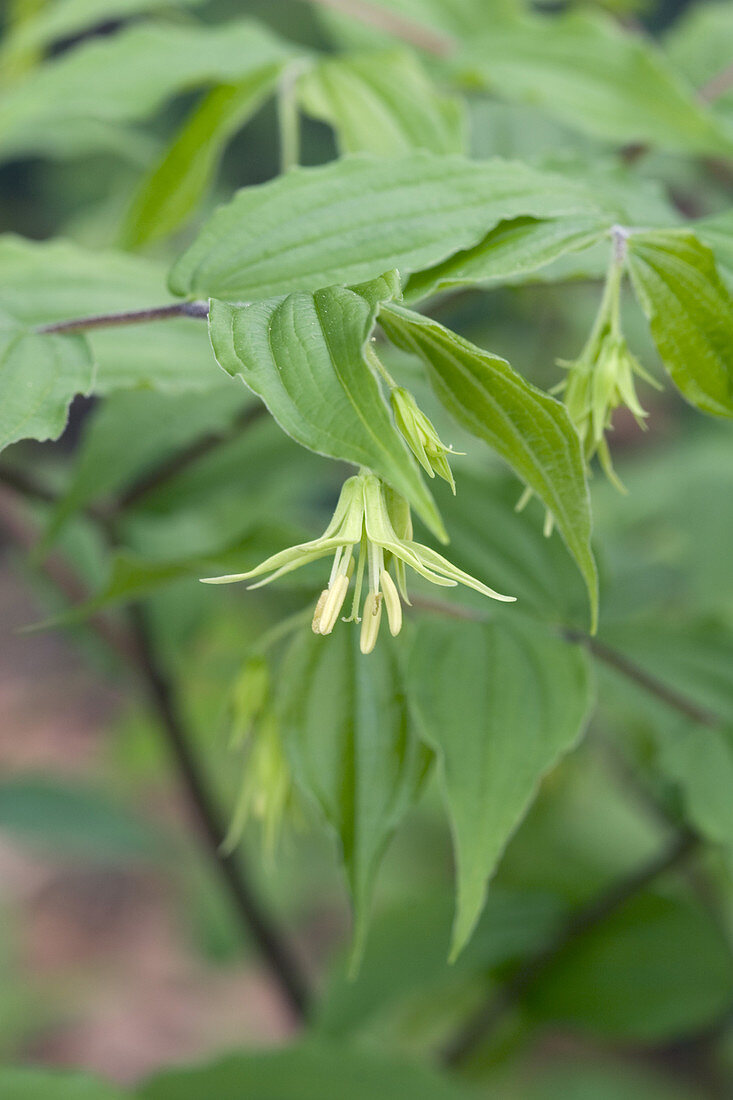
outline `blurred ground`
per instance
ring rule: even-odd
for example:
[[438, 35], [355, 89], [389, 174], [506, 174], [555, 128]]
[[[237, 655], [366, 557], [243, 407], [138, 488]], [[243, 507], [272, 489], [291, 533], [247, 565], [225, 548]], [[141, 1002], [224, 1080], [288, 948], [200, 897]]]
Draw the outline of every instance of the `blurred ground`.
[[[132, 1080], [161, 1065], [188, 1060], [247, 1041], [266, 1043], [288, 1035], [291, 1022], [267, 977], [252, 962], [209, 968], [192, 949], [176, 913], [177, 898], [165, 876], [148, 868], [111, 868], [38, 855], [0, 834], [0, 919], [6, 924], [12, 912], [13, 960], [24, 990], [22, 1000], [27, 1017], [15, 1029], [15, 1048], [0, 1053], [24, 1061], [83, 1066], [122, 1082]], [[53, 773], [71, 777], [90, 776], [98, 765], [105, 728], [121, 702], [118, 693], [88, 671], [61, 634], [51, 632], [21, 637], [16, 629], [38, 618], [38, 608], [6, 560], [0, 564], [0, 776]], [[180, 816], [181, 807], [172, 806], [170, 813]]]

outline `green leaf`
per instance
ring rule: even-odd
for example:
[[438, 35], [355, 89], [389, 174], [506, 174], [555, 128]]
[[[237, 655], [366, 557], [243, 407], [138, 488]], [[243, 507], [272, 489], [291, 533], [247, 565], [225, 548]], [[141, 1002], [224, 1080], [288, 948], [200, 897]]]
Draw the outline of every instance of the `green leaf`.
[[701, 1031], [728, 1010], [733, 996], [733, 964], [726, 940], [714, 917], [699, 906], [683, 899], [646, 894], [635, 898], [584, 936], [576, 938], [531, 992], [527, 1001], [532, 1012], [543, 1020], [578, 1027], [597, 1035], [650, 1043], [668, 1041], [680, 1036]]
[[303, 76], [299, 83], [299, 93], [303, 107], [307, 113], [328, 123], [336, 130], [341, 151], [345, 153], [367, 152], [379, 156], [394, 156], [416, 149], [425, 149], [435, 153], [460, 153], [466, 149], [466, 121], [464, 104], [460, 99], [440, 94], [413, 54], [403, 51], [392, 50], [387, 52], [325, 59]]
[[517, 616], [505, 614], [488, 624], [429, 622], [423, 625], [410, 657], [407, 682], [423, 736], [436, 753], [439, 779], [452, 825], [457, 866], [457, 898], [452, 949], [455, 958], [472, 934], [485, 900], [488, 885], [507, 842], [526, 813], [543, 776], [576, 744], [587, 719], [592, 697], [588, 663], [582, 651], [560, 640], [537, 624], [520, 622]]
[[93, 39], [43, 65], [6, 91], [0, 106], [0, 156], [5, 158], [40, 153], [56, 146], [56, 129], [92, 122], [106, 125], [141, 120], [156, 112], [170, 97], [212, 84], [237, 83], [252, 74], [287, 59], [292, 51], [263, 27], [251, 21], [243, 20], [214, 26], [143, 23], [126, 28], [113, 36]]
[[733, 847], [733, 805], [730, 795], [733, 778], [733, 682], [729, 673], [733, 663], [733, 631], [707, 618], [698, 621], [691, 616], [664, 618], [664, 612], [657, 611], [627, 625], [621, 624], [607, 635], [609, 644], [640, 668], [720, 721], [718, 726], [697, 725], [691, 717], [672, 713], [668, 705], [650, 696], [628, 680], [613, 676], [601, 697], [604, 708], [620, 731], [629, 732], [639, 741], [639, 767], [649, 768], [653, 778], [662, 778], [663, 797], [672, 798], [673, 809], [713, 843]]
[[458, 471], [459, 491], [446, 507], [450, 509], [450, 559], [471, 575], [483, 578], [494, 587], [517, 597], [517, 609], [550, 625], [583, 628], [587, 620], [587, 594], [580, 574], [561, 540], [544, 538], [542, 527], [543, 507], [536, 500], [517, 513], [517, 482], [508, 471], [491, 468], [478, 475], [471, 471]]
[[399, 284], [390, 276], [364, 287], [352, 289], [330, 287], [312, 294], [301, 292], [245, 306], [235, 306], [212, 299], [209, 323], [212, 345], [219, 364], [231, 375], [239, 375], [263, 400], [281, 427], [298, 443], [318, 453], [371, 468], [404, 496], [439, 537], [445, 537], [440, 517], [413, 460], [392, 422], [376, 381], [364, 358], [364, 347], [372, 331], [378, 302], [396, 294]]
[[727, 128], [681, 79], [651, 42], [620, 27], [611, 17], [598, 12], [573, 11], [559, 15], [526, 15], [495, 19], [489, 32], [469, 38], [455, 63], [455, 69], [471, 87], [478, 81], [504, 99], [538, 105], [552, 115], [590, 135], [613, 142], [650, 144], [676, 152], [715, 155], [733, 153], [733, 131]]
[[712, 250], [717, 265], [722, 275], [726, 279], [729, 289], [733, 289], [733, 210], [728, 210], [721, 214], [697, 221], [691, 226], [695, 236]]
[[[370, 0], [370, 8], [379, 12], [383, 11], [405, 19], [415, 27], [439, 33], [436, 42], [450, 46], [452, 40], [473, 37], [480, 31], [490, 31], [498, 15], [517, 10], [521, 0], [460, 0]], [[347, 49], [385, 47], [393, 42], [389, 21], [381, 25], [377, 19], [359, 20], [351, 15], [325, 5], [319, 5], [318, 18], [341, 48]]]
[[129, 484], [186, 445], [206, 434], [218, 434], [229, 428], [245, 406], [253, 401], [249, 393], [228, 380], [210, 392], [174, 395], [143, 391], [122, 392], [109, 397], [86, 422], [83, 440], [76, 453], [71, 481], [50, 516], [44, 538], [46, 547], [72, 515], [93, 500], [103, 498]]
[[659, 1072], [636, 1064], [629, 1064], [622, 1050], [617, 1061], [611, 1061], [604, 1055], [594, 1055], [592, 1063], [569, 1054], [558, 1059], [553, 1055], [551, 1061], [525, 1068], [518, 1091], [509, 1090], [501, 1100], [600, 1100], [674, 1100], [701, 1100], [696, 1083], [679, 1081], [680, 1074], [671, 1075], [661, 1067]]
[[299, 638], [291, 648], [280, 674], [281, 695], [278, 705], [287, 750], [298, 786], [314, 801], [339, 840], [354, 910], [352, 960], [358, 961], [364, 946], [372, 889], [381, 858], [396, 827], [417, 796], [431, 759], [415, 733], [408, 708], [401, 672], [393, 644], [384, 639], [367, 658], [359, 652], [357, 628], [353, 627], [324, 639], [309, 634]]
[[121, 549], [112, 559], [106, 583], [90, 598], [44, 620], [25, 628], [27, 632], [70, 626], [80, 623], [99, 612], [139, 600], [176, 581], [189, 580], [192, 585], [197, 585], [200, 576], [229, 572], [248, 557], [255, 557], [261, 549], [262, 535], [267, 549], [260, 557], [267, 556], [292, 534], [292, 530], [259, 530], [258, 516], [245, 513], [238, 519], [239, 536], [225, 547], [209, 548], [193, 553], [178, 549], [177, 555], [171, 552], [169, 531], [162, 534], [167, 552], [159, 557]]
[[108, 1084], [85, 1075], [63, 1070], [44, 1070], [24, 1068], [0, 1068], [0, 1094], [4, 1100], [122, 1100], [122, 1093]]
[[0, 60], [2, 66], [12, 66], [19, 55], [43, 50], [59, 39], [70, 39], [86, 30], [113, 20], [124, 19], [150, 12], [157, 12], [167, 8], [193, 7], [203, 0], [54, 0], [54, 3], [43, 3], [39, 10], [30, 18], [25, 19], [5, 40]]
[[733, 801], [730, 794], [733, 789], [733, 730], [704, 727], [666, 728], [660, 724], [656, 732], [659, 748], [656, 765], [679, 789], [683, 798], [686, 819], [703, 835], [712, 841], [733, 848]]
[[160, 859], [165, 851], [162, 837], [153, 826], [139, 819], [105, 795], [90, 788], [37, 777], [17, 777], [0, 782], [0, 830], [15, 839], [45, 851], [68, 857], [100, 860], [106, 863]]
[[169, 235], [179, 229], [196, 209], [206, 194], [215, 175], [226, 144], [255, 112], [274, 89], [282, 64], [266, 66], [236, 85], [221, 85], [209, 92], [195, 109], [161, 160], [144, 179], [129, 208], [120, 236], [122, 247], [134, 248]]
[[497, 969], [542, 948], [557, 929], [565, 910], [551, 895], [492, 889], [471, 942], [453, 966], [446, 959], [450, 941], [451, 902], [443, 886], [439, 894], [424, 894], [379, 914], [373, 922], [359, 975], [355, 979], [342, 964], [337, 967], [318, 1006], [314, 1023], [319, 1033], [335, 1038], [349, 1035], [360, 1030], [376, 1016], [384, 1017], [399, 1003], [414, 1004], [416, 995], [438, 999], [445, 988], [451, 988], [463, 977]]
[[489, 443], [539, 497], [553, 515], [558, 528], [581, 571], [589, 593], [593, 630], [597, 616], [597, 576], [590, 543], [591, 515], [584, 463], [579, 440], [562, 404], [527, 382], [504, 360], [481, 349], [432, 320], [392, 303], [381, 308], [379, 319], [388, 336], [402, 349], [415, 353], [427, 364], [435, 391], [448, 410], [475, 435]]
[[635, 293], [647, 317], [657, 349], [672, 380], [686, 399], [702, 411], [715, 415], [733, 417], [733, 303], [718, 274], [711, 251], [690, 232], [683, 230], [632, 233], [628, 239], [628, 262]]
[[58, 438], [66, 426], [69, 406], [75, 395], [90, 392], [94, 375], [94, 366], [88, 344], [81, 336], [41, 336], [25, 331], [21, 325], [8, 316], [0, 315], [0, 386], [4, 395], [0, 411], [0, 449], [21, 439], [45, 440]]
[[581, 216], [542, 220], [525, 217], [502, 223], [490, 232], [478, 245], [455, 254], [440, 264], [412, 276], [405, 287], [405, 299], [414, 301], [455, 286], [490, 285], [521, 282], [529, 275], [566, 255], [589, 247], [602, 239], [612, 221], [598, 215]]
[[[67, 241], [33, 242], [11, 235], [0, 236], [0, 307], [28, 327], [89, 315], [149, 308], [170, 301], [160, 264], [113, 251], [91, 251]], [[211, 388], [222, 378], [212, 357], [205, 324], [201, 320], [184, 319], [163, 321], [155, 326], [135, 325], [96, 330], [87, 336], [98, 366], [94, 381], [94, 394], [105, 394], [117, 389], [146, 387], [171, 393]]]
[[708, 83], [713, 84], [707, 94], [712, 101], [713, 111], [724, 113], [733, 122], [733, 88], [724, 80], [717, 86], [716, 79], [728, 70], [733, 54], [733, 10], [727, 2], [708, 2], [691, 6], [682, 12], [679, 19], [674, 21], [664, 39], [664, 48], [673, 64], [687, 77], [695, 88], [701, 91]]
[[246, 1095], [255, 1100], [357, 1100], [413, 1100], [466, 1100], [469, 1095], [460, 1085], [448, 1081], [433, 1071], [387, 1054], [311, 1042], [303, 1045], [277, 1050], [236, 1054], [201, 1068], [166, 1071], [144, 1084], [135, 1094], [137, 1100], [202, 1100], [206, 1095], [221, 1100], [243, 1100]]
[[548, 217], [599, 210], [599, 200], [591, 187], [575, 180], [499, 159], [475, 163], [458, 156], [436, 156], [423, 151], [387, 160], [360, 156], [346, 157], [320, 168], [296, 169], [266, 184], [242, 189], [231, 202], [218, 209], [171, 271], [170, 284], [173, 293], [249, 301], [299, 289], [312, 291], [331, 284], [350, 284], [364, 281], [397, 267], [404, 275], [439, 262], [456, 251], [476, 243], [499, 221], [521, 216]]

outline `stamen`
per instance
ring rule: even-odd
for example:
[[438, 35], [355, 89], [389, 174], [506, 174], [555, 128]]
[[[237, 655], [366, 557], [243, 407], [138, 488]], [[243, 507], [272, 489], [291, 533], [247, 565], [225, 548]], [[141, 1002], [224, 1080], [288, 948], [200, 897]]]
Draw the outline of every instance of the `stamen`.
[[384, 557], [383, 548], [378, 544], [368, 540], [369, 578], [369, 588], [371, 592], [378, 593], [380, 577], [384, 564]]
[[345, 574], [339, 574], [334, 582], [333, 586], [327, 591], [327, 596], [321, 612], [318, 632], [323, 635], [330, 634], [337, 620], [345, 599], [349, 585], [349, 577]]
[[368, 654], [372, 652], [376, 644], [381, 618], [383, 598], [381, 593], [370, 591], [367, 596], [364, 605], [364, 610], [360, 640], [360, 647], [362, 654]]
[[354, 593], [350, 615], [347, 617], [346, 621], [359, 623], [361, 621], [358, 613], [360, 604], [362, 587], [367, 554], [366, 534], [362, 534], [359, 552], [359, 557], [356, 575]]
[[335, 554], [328, 584], [328, 589], [332, 586], [339, 570], [339, 567], [344, 550], [344, 546], [339, 546]]
[[386, 569], [382, 569], [380, 576], [381, 588], [387, 613], [389, 629], [392, 636], [398, 635], [402, 626], [402, 610], [398, 590], [392, 578]]
[[315, 634], [320, 634], [320, 623], [325, 602], [329, 594], [329, 589], [324, 589], [320, 595], [315, 608], [312, 623], [312, 629]]

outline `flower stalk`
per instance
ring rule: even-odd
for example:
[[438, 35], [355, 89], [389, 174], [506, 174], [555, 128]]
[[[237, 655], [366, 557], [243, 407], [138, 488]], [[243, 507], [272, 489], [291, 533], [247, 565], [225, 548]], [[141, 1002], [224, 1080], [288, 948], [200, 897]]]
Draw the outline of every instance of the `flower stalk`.
[[614, 470], [606, 435], [612, 428], [613, 412], [622, 405], [628, 408], [642, 429], [647, 414], [639, 402], [634, 381], [636, 375], [656, 388], [662, 388], [641, 366], [629, 348], [621, 328], [620, 299], [626, 256], [626, 233], [618, 226], [612, 231], [614, 247], [602, 298], [591, 332], [579, 357], [571, 361], [558, 360], [558, 364], [567, 370], [567, 377], [554, 392], [564, 391], [564, 402], [570, 417], [578, 432], [587, 462], [597, 455], [606, 476], [621, 492], [625, 490]]

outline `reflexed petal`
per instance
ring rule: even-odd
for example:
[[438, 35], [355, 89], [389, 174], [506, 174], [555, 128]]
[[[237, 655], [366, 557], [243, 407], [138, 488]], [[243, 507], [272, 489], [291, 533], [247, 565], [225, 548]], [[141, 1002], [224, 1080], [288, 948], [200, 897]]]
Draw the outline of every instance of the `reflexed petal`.
[[452, 578], [453, 583], [461, 583], [485, 595], [503, 602], [516, 602], [516, 597], [503, 595], [493, 590], [475, 578], [461, 570], [435, 551], [428, 547], [418, 543], [412, 543], [411, 546], [423, 561], [447, 578]]
[[249, 571], [238, 574], [224, 575], [216, 577], [201, 578], [202, 583], [217, 584], [232, 583], [250, 579], [263, 573], [272, 572], [281, 575], [281, 571], [289, 571], [316, 560], [332, 552], [342, 543], [340, 539], [333, 539], [327, 540], [319, 539], [311, 542], [294, 546], [273, 555]]

